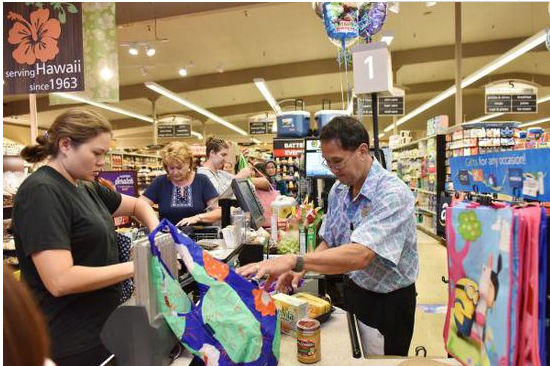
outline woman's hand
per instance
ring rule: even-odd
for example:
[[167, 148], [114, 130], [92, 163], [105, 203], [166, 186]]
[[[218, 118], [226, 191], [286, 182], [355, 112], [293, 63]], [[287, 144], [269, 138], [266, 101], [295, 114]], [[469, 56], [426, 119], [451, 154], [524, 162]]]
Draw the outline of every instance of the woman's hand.
[[190, 217], [182, 219], [180, 222], [178, 222], [176, 226], [183, 226], [194, 225], [200, 222], [201, 222], [201, 220], [200, 215], [195, 215]]

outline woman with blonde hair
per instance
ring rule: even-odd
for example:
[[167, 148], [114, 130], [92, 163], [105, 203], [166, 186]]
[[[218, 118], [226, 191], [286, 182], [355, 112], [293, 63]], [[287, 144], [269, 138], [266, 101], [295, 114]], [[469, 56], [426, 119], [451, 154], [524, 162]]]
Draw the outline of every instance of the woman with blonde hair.
[[[167, 173], [157, 177], [146, 190], [140, 198], [151, 205], [158, 204], [160, 217], [166, 218], [177, 226], [204, 223], [211, 224], [221, 220], [221, 210], [215, 201], [218, 196], [217, 191], [207, 177], [194, 171], [194, 162], [191, 150], [186, 143], [175, 141], [170, 143], [161, 151], [163, 166]], [[207, 208], [212, 210], [205, 213]]]
[[28, 177], [21, 185], [14, 199], [12, 224], [16, 249], [23, 280], [29, 287], [46, 318], [52, 344], [52, 358], [58, 366], [100, 365], [111, 354], [103, 345], [99, 336], [106, 319], [119, 304], [121, 287], [121, 282], [133, 276], [134, 271], [133, 262], [120, 263], [113, 216], [134, 216], [152, 231], [158, 224], [158, 220], [152, 208], [136, 198], [111, 191], [94, 181], [95, 175], [103, 168], [111, 140], [111, 125], [104, 117], [94, 112], [83, 109], [70, 109], [56, 118], [46, 134], [37, 138], [38, 144], [25, 147], [20, 154], [26, 161], [35, 163], [48, 159], [46, 164]]

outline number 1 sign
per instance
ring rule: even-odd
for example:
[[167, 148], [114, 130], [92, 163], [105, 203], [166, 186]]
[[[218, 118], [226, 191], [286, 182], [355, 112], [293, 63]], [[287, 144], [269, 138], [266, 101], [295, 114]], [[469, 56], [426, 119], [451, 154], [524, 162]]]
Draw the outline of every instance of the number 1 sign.
[[385, 42], [378, 42], [374, 43], [359, 45], [353, 48], [354, 93], [359, 97], [376, 92], [381, 92], [388, 91], [393, 89], [393, 77], [391, 63], [391, 55]]

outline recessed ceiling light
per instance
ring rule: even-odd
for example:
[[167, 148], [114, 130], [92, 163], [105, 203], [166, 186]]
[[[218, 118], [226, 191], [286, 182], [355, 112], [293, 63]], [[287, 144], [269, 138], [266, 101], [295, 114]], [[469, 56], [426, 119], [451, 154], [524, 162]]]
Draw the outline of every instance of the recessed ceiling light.
[[184, 68], [180, 68], [178, 72], [180, 76], [184, 77], [185, 76], [187, 75], [187, 70]]
[[147, 56], [151, 57], [155, 55], [156, 53], [156, 49], [152, 46], [147, 46], [146, 48], [146, 52]]
[[131, 46], [130, 47], [128, 51], [130, 55], [137, 56], [139, 54], [139, 50], [138, 50], [137, 46], [133, 45]]
[[100, 72], [100, 74], [101, 78], [107, 81], [111, 79], [113, 77], [113, 73], [108, 67], [104, 67]]

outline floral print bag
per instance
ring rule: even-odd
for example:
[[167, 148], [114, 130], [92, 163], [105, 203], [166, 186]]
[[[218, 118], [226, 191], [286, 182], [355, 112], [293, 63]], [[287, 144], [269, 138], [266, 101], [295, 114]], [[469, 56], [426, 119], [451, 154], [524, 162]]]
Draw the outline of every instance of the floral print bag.
[[[186, 348], [208, 366], [223, 365], [264, 365], [269, 366], [278, 364], [280, 345], [280, 323], [275, 305], [269, 294], [255, 284], [236, 274], [228, 265], [213, 258], [192, 240], [164, 218], [149, 237], [152, 252], [151, 267], [154, 287], [157, 293], [159, 312], [163, 314], [172, 331]], [[188, 271], [198, 284], [200, 299], [196, 305], [192, 303], [162, 260], [155, 242], [155, 234], [162, 229], [168, 229], [174, 240], [176, 247]]]

